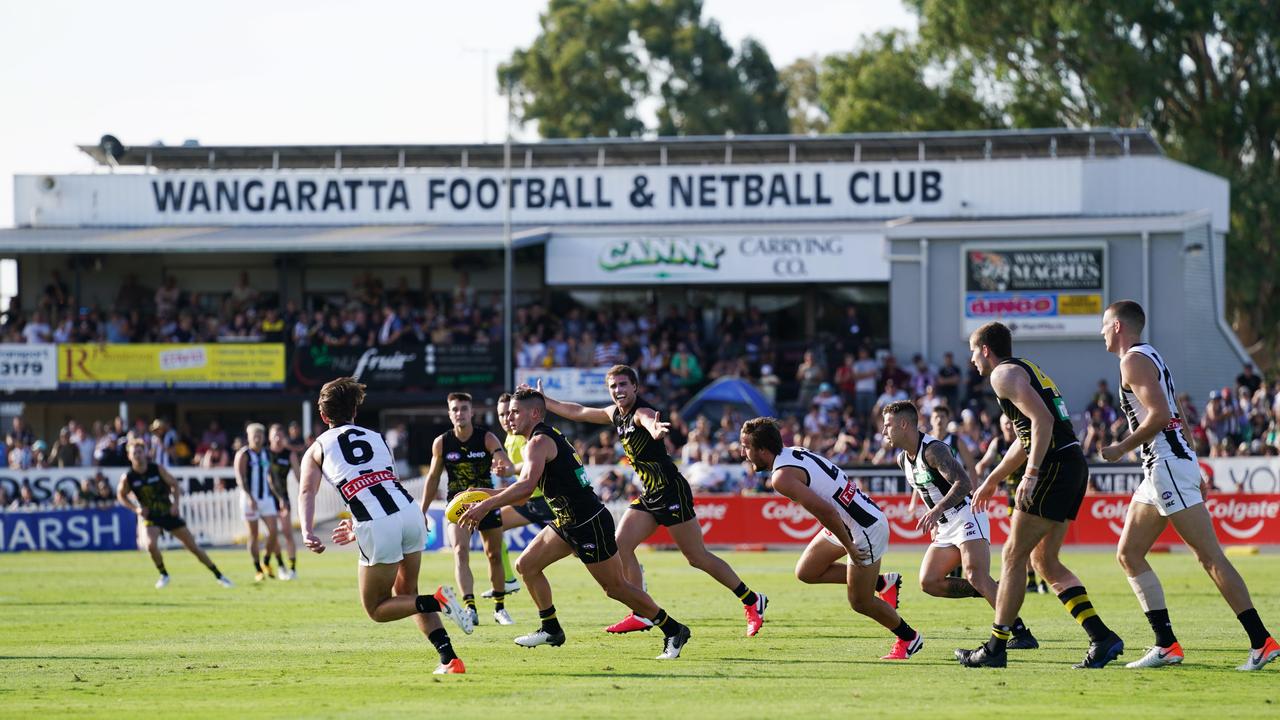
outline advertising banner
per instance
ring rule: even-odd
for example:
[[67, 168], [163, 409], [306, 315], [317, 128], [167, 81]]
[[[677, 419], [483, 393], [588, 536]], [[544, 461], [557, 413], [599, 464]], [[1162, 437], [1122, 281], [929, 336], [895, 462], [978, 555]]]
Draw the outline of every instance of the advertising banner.
[[[823, 528], [802, 506], [778, 495], [696, 495], [695, 512], [708, 545], [780, 545], [805, 544]], [[1280, 544], [1280, 494], [1224, 494], [1211, 496], [1205, 503], [1222, 544]], [[1087, 496], [1076, 521], [1072, 522], [1066, 538], [1068, 544], [1102, 545], [1115, 546], [1119, 540], [1131, 495], [1107, 494]], [[908, 512], [910, 495], [886, 495], [873, 498], [888, 518], [891, 544], [928, 544], [932, 539], [915, 526], [927, 508], [919, 502], [914, 512]], [[1008, 501], [998, 497], [987, 505], [993, 543], [1002, 543], [1009, 536]], [[647, 542], [657, 545], [673, 545], [669, 534], [661, 526]], [[1171, 524], [1156, 542], [1162, 543], [1181, 543]]]
[[6, 344], [0, 344], [0, 391], [51, 390], [57, 388], [57, 365], [56, 346], [52, 344]]
[[1107, 300], [1107, 252], [1105, 244], [1080, 242], [1058, 242], [1051, 245], [966, 244], [962, 246], [962, 329], [965, 337], [987, 322], [1000, 321], [1009, 326], [1015, 337], [1032, 338], [1055, 338], [1097, 335]]
[[219, 343], [215, 344], [62, 344], [58, 346], [58, 384], [65, 388], [159, 389], [267, 389], [283, 387], [285, 347], [278, 343]]
[[882, 234], [813, 233], [788, 235], [774, 234], [633, 234], [621, 237], [554, 235], [547, 247], [546, 280], [549, 285], [659, 284], [857, 282], [889, 280], [889, 265]]
[[543, 388], [554, 399], [589, 404], [609, 404], [611, 400], [605, 378], [608, 367], [598, 368], [518, 368], [515, 372], [515, 382], [517, 386], [525, 384], [535, 388], [540, 380]]
[[315, 345], [296, 349], [291, 354], [289, 384], [313, 390], [338, 377], [351, 376], [365, 384], [372, 390], [387, 390], [459, 388], [475, 385], [492, 385], [501, 383], [502, 363], [500, 349], [486, 346], [439, 345], [428, 344], [369, 348]]
[[123, 508], [118, 507], [110, 509], [58, 510], [27, 512], [0, 512], [0, 552], [47, 551], [133, 550], [137, 549], [137, 515]]
[[[34, 500], [39, 503], [51, 502], [56, 491], [61, 489], [71, 498], [78, 498], [80, 482], [86, 478], [93, 478], [100, 472], [105, 476], [113, 493], [126, 467], [101, 467], [37, 468], [25, 470], [0, 469], [0, 487], [12, 498], [17, 497], [19, 489], [25, 484], [31, 487]], [[185, 494], [213, 491], [224, 485], [230, 487], [235, 485], [234, 468], [167, 467], [177, 481], [181, 490]]]

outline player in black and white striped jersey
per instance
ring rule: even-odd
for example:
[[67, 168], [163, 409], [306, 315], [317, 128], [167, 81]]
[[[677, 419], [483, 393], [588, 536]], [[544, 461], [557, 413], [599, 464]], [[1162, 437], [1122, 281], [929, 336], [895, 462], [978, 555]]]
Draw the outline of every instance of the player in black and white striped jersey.
[[1280, 646], [1261, 622], [1245, 583], [1223, 551], [1204, 501], [1205, 493], [1196, 456], [1186, 436], [1170, 370], [1154, 347], [1140, 340], [1147, 319], [1140, 304], [1123, 299], [1112, 304], [1104, 313], [1101, 333], [1107, 349], [1121, 360], [1121, 407], [1126, 415], [1131, 434], [1120, 442], [1101, 448], [1103, 459], [1114, 462], [1140, 446], [1144, 476], [1128, 508], [1117, 556], [1157, 638], [1155, 643], [1142, 658], [1126, 666], [1132, 668], [1146, 668], [1180, 664], [1185, 655], [1173, 632], [1161, 583], [1145, 557], [1170, 522], [1195, 554], [1250, 637], [1251, 655], [1237, 670], [1257, 670], [1280, 656]]
[[315, 500], [322, 478], [337, 488], [355, 521], [344, 521], [335, 529], [332, 538], [338, 545], [356, 542], [359, 549], [359, 586], [362, 603], [369, 617], [379, 623], [411, 617], [440, 654], [440, 663], [434, 674], [458, 674], [466, 671], [437, 615], [441, 612], [453, 619], [465, 633], [473, 632], [469, 616], [460, 607], [451, 588], [441, 587], [431, 595], [418, 595], [418, 579], [421, 557], [427, 535], [425, 519], [395, 473], [392, 453], [380, 433], [353, 424], [358, 408], [363, 401], [365, 386], [348, 377], [331, 381], [322, 388], [318, 404], [321, 418], [329, 427], [303, 454], [299, 497], [304, 546], [316, 553], [324, 552], [324, 543], [314, 534]]
[[[247, 546], [255, 568], [255, 581], [260, 582], [266, 579], [275, 577], [270, 563], [272, 553], [279, 553], [279, 536], [278, 507], [271, 487], [270, 454], [266, 446], [266, 428], [260, 423], [252, 423], [246, 426], [247, 445], [238, 451], [233, 463], [240, 492], [242, 512], [248, 529], [249, 540]], [[265, 545], [265, 564], [259, 554], [259, 520], [267, 527], [268, 535]]]

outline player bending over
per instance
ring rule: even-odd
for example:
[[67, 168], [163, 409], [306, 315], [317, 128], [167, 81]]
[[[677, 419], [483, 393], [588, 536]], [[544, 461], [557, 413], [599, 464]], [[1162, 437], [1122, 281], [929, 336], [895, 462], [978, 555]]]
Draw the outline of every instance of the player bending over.
[[[918, 430], [919, 417], [915, 405], [908, 401], [890, 403], [882, 410], [885, 445], [901, 450], [899, 461], [908, 481], [929, 508], [917, 525], [920, 529], [930, 534], [932, 542], [923, 559], [920, 570], [920, 583], [923, 591], [934, 596], [948, 598], [983, 597], [994, 610], [997, 594], [997, 583], [990, 576], [989, 521], [987, 515], [973, 504], [970, 494], [972, 482], [954, 447]], [[1035, 649], [1039, 644], [1020, 618], [1015, 618], [1012, 627], [1013, 636], [1006, 642], [1007, 649]], [[957, 567], [963, 568], [963, 578], [952, 577], [948, 574]]]
[[[744, 423], [739, 436], [743, 454], [757, 472], [771, 472], [771, 486], [778, 492], [799, 504], [821, 522], [825, 529], [810, 541], [796, 566], [796, 577], [805, 583], [842, 583], [846, 585], [848, 599], [853, 610], [874, 620], [890, 630], [897, 638], [885, 660], [906, 660], [924, 647], [923, 636], [904, 622], [893, 605], [877, 594], [877, 588], [889, 589], [880, 573], [881, 560], [888, 545], [889, 527], [881, 509], [830, 461], [804, 448], [783, 446], [777, 422], [771, 418], [755, 418]], [[846, 554], [851, 561], [847, 564], [838, 561]], [[901, 578], [893, 578], [894, 587]], [[896, 601], [896, 586], [892, 596]]]
[[439, 653], [440, 663], [433, 674], [464, 674], [465, 666], [456, 654], [438, 616], [442, 612], [458, 623], [465, 634], [473, 631], [469, 615], [462, 610], [450, 588], [441, 587], [432, 595], [418, 595], [418, 579], [421, 556], [427, 534], [424, 516], [395, 476], [393, 456], [380, 433], [352, 424], [365, 394], [365, 386], [346, 376], [323, 385], [318, 402], [320, 418], [330, 427], [304, 452], [300, 488], [301, 516], [304, 546], [316, 553], [322, 553], [326, 545], [314, 534], [315, 500], [322, 478], [333, 484], [346, 504], [355, 522], [344, 521], [335, 528], [332, 538], [338, 544], [356, 542], [359, 550], [358, 583], [362, 603], [370, 618], [379, 623], [411, 617]]
[[555, 516], [553, 525], [543, 528], [518, 559], [516, 567], [536, 605], [542, 622], [538, 630], [514, 639], [519, 646], [563, 645], [565, 634], [557, 619], [550, 584], [544, 573], [546, 567], [574, 553], [609, 597], [618, 600], [664, 633], [663, 651], [656, 659], [678, 659], [691, 634], [690, 629], [669, 616], [645, 591], [625, 578], [615, 542], [613, 517], [593, 492], [577, 453], [558, 431], [545, 423], [547, 405], [541, 393], [524, 387], [515, 393], [510, 415], [514, 431], [528, 439], [519, 481], [471, 506], [458, 523], [475, 526], [491, 512], [510, 504], [524, 502], [536, 488], [542, 491]]

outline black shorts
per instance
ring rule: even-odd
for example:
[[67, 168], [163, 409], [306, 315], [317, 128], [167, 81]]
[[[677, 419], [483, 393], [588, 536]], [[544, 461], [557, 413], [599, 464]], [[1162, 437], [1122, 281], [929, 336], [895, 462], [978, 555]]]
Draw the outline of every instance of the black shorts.
[[1017, 509], [1049, 520], [1064, 521], [1076, 519], [1087, 489], [1089, 474], [1087, 463], [1079, 446], [1073, 446], [1049, 455], [1042, 464], [1036, 481], [1031, 493]]
[[287, 484], [282, 485], [272, 482], [271, 487], [271, 493], [275, 496], [277, 504], [277, 508], [283, 510], [291, 510], [290, 500], [288, 492]]
[[553, 524], [554, 516], [544, 497], [530, 498], [524, 505], [512, 505], [513, 509], [532, 524], [544, 527]]
[[668, 527], [680, 524], [696, 518], [691, 487], [682, 476], [670, 481], [661, 489], [656, 492], [643, 494], [630, 503], [629, 510], [638, 510], [651, 514], [659, 525]]
[[148, 517], [145, 523], [146, 527], [157, 527], [169, 532], [186, 527], [186, 522], [180, 517], [165, 513], [154, 513]]
[[618, 552], [615, 537], [615, 526], [612, 515], [607, 509], [602, 507], [594, 517], [578, 525], [567, 528], [563, 528], [553, 525], [548, 526], [572, 548], [575, 554], [583, 564], [591, 564], [606, 561]]

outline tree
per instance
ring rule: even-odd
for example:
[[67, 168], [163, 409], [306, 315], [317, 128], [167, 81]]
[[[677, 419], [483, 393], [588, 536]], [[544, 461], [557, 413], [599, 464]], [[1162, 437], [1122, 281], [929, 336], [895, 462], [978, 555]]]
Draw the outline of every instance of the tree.
[[819, 67], [821, 60], [817, 55], [806, 58], [799, 58], [780, 72], [780, 81], [786, 93], [786, 107], [791, 132], [799, 134], [819, 133], [826, 132], [830, 119], [822, 106], [819, 94]]
[[1280, 247], [1276, 247], [1280, 198], [1280, 10], [1274, 0], [1159, 0], [1152, 2], [1087, 3], [1070, 0], [907, 0], [920, 16], [922, 43], [937, 58], [952, 62], [971, 62], [1007, 101], [1002, 105], [1009, 121], [1019, 127], [1114, 125], [1150, 127], [1172, 157], [1230, 179], [1232, 211], [1227, 257], [1229, 317], [1239, 337], [1256, 351], [1261, 364], [1273, 364], [1280, 346]]
[[[670, 135], [778, 133], [787, 131], [784, 96], [776, 70], [765, 48], [749, 38], [735, 54], [715, 21], [702, 18], [702, 0], [553, 0], [541, 19], [541, 32], [528, 49], [517, 50], [499, 70], [500, 82], [512, 84], [517, 115], [521, 122], [536, 122], [543, 137], [634, 136], [649, 132]], [[640, 108], [652, 108], [656, 119], [649, 127], [642, 121]]]
[[[864, 38], [853, 52], [826, 56], [817, 77], [819, 105], [829, 119], [827, 132], [872, 132], [988, 129], [1001, 125], [1000, 114], [977, 99], [969, 63], [956, 63], [955, 68], [931, 67], [927, 55], [901, 31], [887, 31]], [[932, 82], [926, 82], [926, 69], [938, 77]]]

